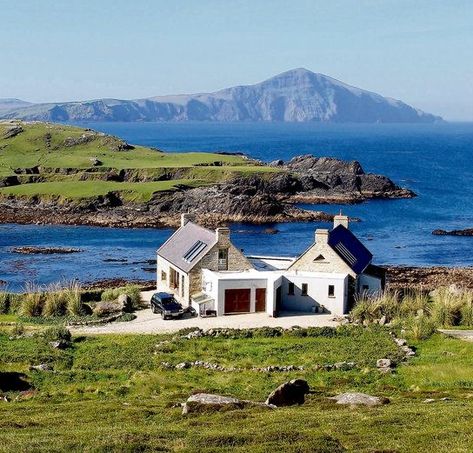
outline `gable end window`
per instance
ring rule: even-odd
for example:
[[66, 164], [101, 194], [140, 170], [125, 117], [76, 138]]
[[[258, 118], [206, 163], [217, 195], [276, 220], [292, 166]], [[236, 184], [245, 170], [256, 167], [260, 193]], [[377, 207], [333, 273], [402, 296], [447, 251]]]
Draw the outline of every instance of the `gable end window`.
[[288, 285], [288, 295], [294, 295], [294, 293], [295, 287], [293, 282], [289, 282]]
[[163, 282], [167, 281], [167, 273], [165, 271], [161, 271], [161, 281], [165, 281]]
[[218, 251], [218, 270], [228, 270], [228, 249], [224, 248], [220, 248]]
[[302, 283], [301, 288], [301, 295], [303, 296], [307, 296], [308, 294], [308, 284], [306, 283]]
[[328, 297], [335, 297], [335, 286], [333, 285], [328, 285]]

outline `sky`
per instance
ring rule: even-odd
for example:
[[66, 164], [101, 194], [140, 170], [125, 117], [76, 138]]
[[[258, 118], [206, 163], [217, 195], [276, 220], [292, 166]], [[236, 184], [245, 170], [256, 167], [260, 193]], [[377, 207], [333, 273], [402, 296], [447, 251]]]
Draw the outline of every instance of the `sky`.
[[0, 0], [0, 98], [18, 98], [33, 102], [82, 100], [106, 97], [130, 99], [169, 94], [215, 91], [229, 86], [255, 83], [287, 70], [300, 67], [328, 75], [349, 84], [401, 100], [429, 112], [441, 115], [448, 120], [473, 121], [473, 0], [465, 0], [137, 0]]

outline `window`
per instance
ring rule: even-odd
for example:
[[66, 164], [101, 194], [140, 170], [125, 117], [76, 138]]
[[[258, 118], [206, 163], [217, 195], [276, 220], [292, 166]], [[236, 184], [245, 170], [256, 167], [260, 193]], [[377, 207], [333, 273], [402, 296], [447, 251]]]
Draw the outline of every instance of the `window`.
[[207, 246], [207, 244], [199, 240], [184, 254], [183, 258], [185, 262], [191, 263]]
[[324, 261], [325, 259], [325, 257], [321, 254], [319, 254], [314, 260], [314, 262], [320, 261]]
[[219, 249], [218, 252], [218, 270], [228, 270], [228, 249], [224, 248], [226, 249]]
[[166, 280], [167, 282], [167, 273], [165, 271], [161, 271], [161, 281], [165, 282]]
[[308, 284], [306, 283], [302, 283], [301, 288], [301, 295], [303, 296], [307, 296], [308, 294]]
[[335, 297], [335, 289], [334, 285], [328, 285], [328, 297]]
[[185, 292], [184, 288], [184, 284], [185, 278], [183, 274], [181, 277], [181, 297], [184, 297], [184, 292]]
[[288, 285], [288, 295], [294, 295], [294, 284], [293, 282], [289, 282]]

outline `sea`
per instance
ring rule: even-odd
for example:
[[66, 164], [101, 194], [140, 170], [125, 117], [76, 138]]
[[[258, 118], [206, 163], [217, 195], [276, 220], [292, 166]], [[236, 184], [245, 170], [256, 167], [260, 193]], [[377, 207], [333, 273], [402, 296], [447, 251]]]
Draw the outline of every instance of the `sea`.
[[[405, 124], [235, 123], [120, 123], [95, 122], [77, 124], [120, 137], [130, 143], [155, 147], [169, 152], [202, 151], [239, 152], [266, 162], [278, 159], [287, 160], [302, 153], [359, 161], [366, 172], [386, 175], [400, 185], [412, 189], [418, 196], [412, 199], [370, 201], [353, 205], [301, 205], [307, 209], [321, 210], [331, 213], [341, 212], [360, 219], [350, 227], [374, 255], [376, 264], [427, 266], [473, 266], [473, 237], [439, 236], [431, 235], [434, 229], [454, 230], [473, 227], [473, 123]], [[42, 284], [75, 279], [85, 283], [108, 278], [143, 279], [152, 280], [154, 276], [153, 262], [156, 250], [172, 233], [172, 229], [123, 229], [80, 226], [7, 225], [0, 225], [0, 278], [11, 291], [20, 291], [27, 282]], [[313, 240], [315, 228], [328, 228], [327, 223], [304, 222], [260, 225], [231, 224], [232, 241], [247, 254], [262, 255], [296, 256], [306, 249]], [[75, 247], [83, 251], [68, 255], [23, 255], [12, 253], [12, 248], [27, 245]], [[277, 234], [267, 234], [268, 228], [276, 229]]]

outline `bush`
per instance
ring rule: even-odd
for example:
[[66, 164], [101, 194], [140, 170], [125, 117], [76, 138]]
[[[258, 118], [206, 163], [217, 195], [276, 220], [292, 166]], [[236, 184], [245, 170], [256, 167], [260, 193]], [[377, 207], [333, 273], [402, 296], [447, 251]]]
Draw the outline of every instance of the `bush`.
[[9, 313], [10, 305], [10, 298], [8, 293], [3, 291], [1, 292], [0, 293], [0, 314], [7, 314]]
[[254, 337], [270, 338], [274, 337], [278, 337], [282, 335], [283, 331], [281, 328], [274, 327], [269, 327], [265, 326], [260, 328], [254, 329], [253, 334]]
[[430, 337], [436, 330], [435, 322], [425, 314], [421, 314], [417, 316], [413, 316], [407, 320], [407, 328], [409, 336], [417, 340], [425, 339]]
[[473, 296], [471, 293], [467, 294], [466, 294], [464, 303], [461, 308], [460, 312], [461, 318], [461, 325], [464, 326], [473, 326]]
[[310, 337], [322, 337], [331, 338], [337, 336], [337, 329], [334, 327], [330, 327], [326, 326], [324, 327], [308, 327], [307, 330], [307, 336]]
[[44, 302], [43, 295], [39, 287], [32, 284], [27, 284], [25, 290], [26, 288], [26, 293], [23, 299], [20, 310], [21, 315], [31, 317], [41, 316], [43, 309]]
[[21, 309], [23, 301], [24, 295], [20, 294], [10, 293], [9, 296], [9, 313], [12, 314], [21, 314]]
[[54, 326], [48, 328], [43, 331], [42, 336], [46, 341], [50, 342], [55, 341], [60, 341], [60, 340], [70, 343], [72, 336], [70, 332], [66, 327], [62, 326]]
[[461, 316], [461, 311], [463, 300], [462, 292], [458, 293], [449, 288], [439, 288], [431, 294], [432, 302], [430, 309], [431, 317], [437, 327], [447, 327], [457, 325], [459, 324]]
[[44, 307], [42, 312], [43, 316], [51, 317], [55, 317], [64, 316], [67, 311], [67, 299], [65, 293], [59, 285], [51, 285], [47, 290], [45, 294], [45, 298]]
[[75, 316], [82, 316], [85, 312], [82, 301], [81, 296], [80, 286], [76, 282], [72, 282], [68, 284], [64, 290], [64, 292], [67, 302], [67, 310], [70, 315]]
[[124, 313], [124, 314], [120, 316], [115, 320], [118, 322], [128, 322], [133, 320], [137, 318], [137, 316], [131, 313]]
[[106, 289], [102, 294], [101, 299], [103, 301], [116, 301], [120, 295], [125, 294], [129, 297], [130, 301], [130, 306], [124, 308], [127, 310], [135, 310], [140, 308], [142, 304], [141, 294], [141, 290], [139, 286], [135, 285], [129, 285], [125, 287], [115, 288]]

